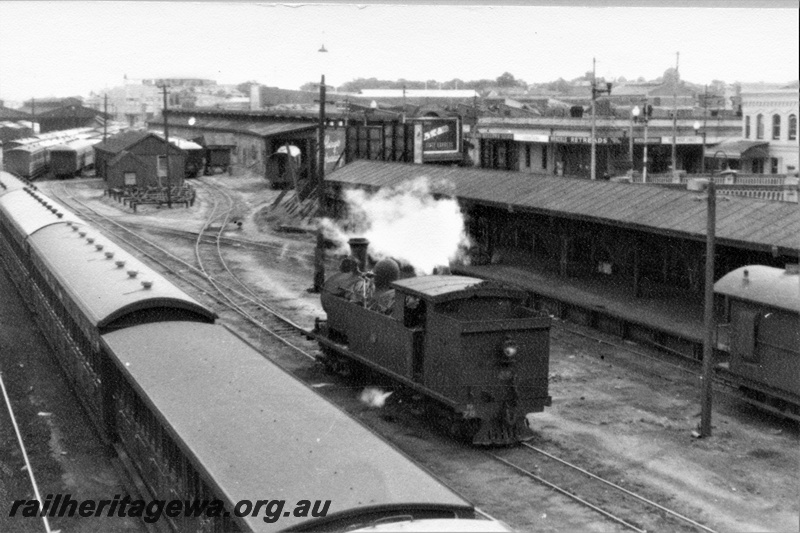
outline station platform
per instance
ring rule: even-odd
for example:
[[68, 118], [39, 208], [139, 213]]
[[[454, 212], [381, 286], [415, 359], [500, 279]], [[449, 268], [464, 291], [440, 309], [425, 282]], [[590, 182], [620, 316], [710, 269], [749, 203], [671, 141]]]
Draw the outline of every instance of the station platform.
[[643, 342], [696, 359], [701, 359], [704, 333], [704, 311], [702, 295], [677, 294], [644, 286], [643, 296], [635, 297], [632, 286], [614, 283], [601, 274], [584, 277], [565, 277], [532, 265], [517, 265], [494, 264], [474, 266], [458, 266], [451, 269], [453, 273], [497, 281], [520, 288], [531, 294], [536, 307], [558, 318], [572, 321], [626, 338]]

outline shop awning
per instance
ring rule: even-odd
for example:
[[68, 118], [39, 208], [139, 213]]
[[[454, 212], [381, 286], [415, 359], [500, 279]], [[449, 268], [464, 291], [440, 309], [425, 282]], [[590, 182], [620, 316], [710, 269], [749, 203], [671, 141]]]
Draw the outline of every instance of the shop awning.
[[706, 158], [713, 158], [717, 155], [723, 155], [730, 159], [739, 159], [743, 158], [756, 159], [764, 159], [769, 157], [768, 146], [769, 143], [764, 141], [753, 141], [738, 139], [734, 140], [727, 140], [705, 148], [704, 154]]

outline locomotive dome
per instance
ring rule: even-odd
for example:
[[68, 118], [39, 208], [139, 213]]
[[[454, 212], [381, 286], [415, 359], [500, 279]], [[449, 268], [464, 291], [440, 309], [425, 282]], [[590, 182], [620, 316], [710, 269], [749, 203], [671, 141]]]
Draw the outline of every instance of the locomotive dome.
[[375, 276], [374, 280], [376, 287], [387, 287], [390, 283], [399, 279], [400, 269], [398, 263], [391, 259], [387, 258], [378, 261], [373, 270]]

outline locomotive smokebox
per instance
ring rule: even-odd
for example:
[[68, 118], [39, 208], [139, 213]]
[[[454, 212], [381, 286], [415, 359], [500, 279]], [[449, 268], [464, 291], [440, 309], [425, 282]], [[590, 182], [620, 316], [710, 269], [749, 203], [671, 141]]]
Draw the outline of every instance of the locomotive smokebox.
[[347, 240], [351, 250], [351, 255], [356, 258], [359, 264], [359, 268], [362, 272], [366, 272], [367, 268], [367, 251], [369, 243], [369, 239], [358, 237]]

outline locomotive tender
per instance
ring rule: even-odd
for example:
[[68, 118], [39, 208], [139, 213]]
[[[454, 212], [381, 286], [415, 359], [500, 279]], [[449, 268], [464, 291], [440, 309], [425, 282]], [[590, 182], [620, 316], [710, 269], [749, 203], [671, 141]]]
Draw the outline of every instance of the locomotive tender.
[[[223, 326], [214, 323], [216, 313], [189, 296], [92, 227], [29, 184], [0, 171], [0, 260], [31, 306], [71, 386], [101, 438], [114, 447], [144, 482], [147, 500], [220, 500], [230, 515], [163, 517], [175, 531], [198, 531], [355, 530], [386, 521], [412, 521], [423, 529], [429, 519], [442, 531], [480, 530], [506, 531], [502, 523], [475, 519], [475, 508], [376, 435], [262, 356], [256, 349]], [[235, 512], [238, 501], [264, 502], [268, 512]], [[298, 512], [297, 502], [317, 501], [312, 512]]]
[[[317, 321], [316, 333], [324, 355], [323, 362], [334, 371], [350, 361], [362, 364], [433, 401], [434, 405], [444, 408], [436, 416], [448, 416], [451, 432], [478, 445], [507, 445], [533, 437], [525, 418], [528, 413], [540, 412], [552, 402], [548, 392], [549, 343], [550, 317], [525, 307], [525, 292], [470, 277], [445, 275], [433, 275], [399, 279], [393, 282], [394, 302], [385, 313], [371, 309], [367, 301], [359, 301], [357, 287], [353, 298], [336, 290], [339, 286], [334, 276], [325, 285], [320, 298], [328, 318]], [[350, 239], [352, 254], [366, 271], [366, 239]]]

